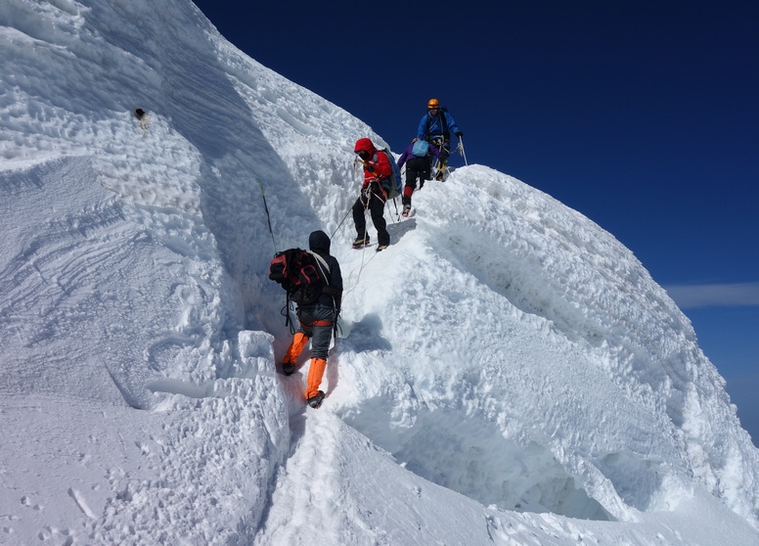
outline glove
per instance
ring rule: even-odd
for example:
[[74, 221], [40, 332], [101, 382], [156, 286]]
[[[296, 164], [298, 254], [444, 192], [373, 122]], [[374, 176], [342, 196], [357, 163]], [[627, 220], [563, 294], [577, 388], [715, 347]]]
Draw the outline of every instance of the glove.
[[364, 165], [364, 167], [368, 172], [373, 173], [375, 172], [375, 169], [373, 165], [367, 163], [367, 164]]
[[455, 136], [459, 138], [463, 137], [463, 133], [461, 131], [457, 131], [456, 133], [455, 131]]

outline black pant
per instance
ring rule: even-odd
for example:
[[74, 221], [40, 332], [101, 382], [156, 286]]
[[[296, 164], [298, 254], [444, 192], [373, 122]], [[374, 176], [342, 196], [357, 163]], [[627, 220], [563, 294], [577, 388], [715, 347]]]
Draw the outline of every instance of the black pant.
[[416, 188], [417, 178], [420, 182], [420, 190], [423, 186], [425, 181], [430, 179], [430, 175], [431, 165], [429, 156], [419, 157], [414, 156], [406, 162], [406, 178], [402, 201], [403, 205], [410, 205], [413, 192]]
[[352, 209], [355, 226], [357, 234], [357, 238], [364, 238], [367, 234], [365, 210], [369, 209], [374, 226], [377, 231], [378, 241], [378, 245], [389, 245], [390, 241], [390, 237], [386, 227], [386, 222], [383, 215], [385, 202], [379, 189], [373, 188], [368, 198], [368, 204], [366, 199], [362, 194], [355, 202]]

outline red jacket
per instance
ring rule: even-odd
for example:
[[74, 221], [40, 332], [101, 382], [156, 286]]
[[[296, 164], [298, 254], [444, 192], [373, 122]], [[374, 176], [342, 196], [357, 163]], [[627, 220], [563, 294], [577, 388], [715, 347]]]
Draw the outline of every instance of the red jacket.
[[368, 160], [363, 160], [364, 168], [364, 181], [362, 187], [366, 187], [372, 182], [376, 180], [380, 182], [381, 186], [387, 191], [390, 183], [389, 179], [392, 174], [392, 167], [390, 164], [389, 159], [386, 153], [378, 151], [372, 142], [369, 138], [361, 138], [356, 143], [354, 150], [355, 154], [364, 150], [369, 156]]

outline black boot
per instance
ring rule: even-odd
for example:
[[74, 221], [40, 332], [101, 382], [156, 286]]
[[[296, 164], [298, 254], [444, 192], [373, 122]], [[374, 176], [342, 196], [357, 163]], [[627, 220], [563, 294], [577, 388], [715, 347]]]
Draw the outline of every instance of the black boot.
[[358, 236], [354, 241], [352, 246], [354, 249], [358, 249], [369, 245], [370, 243], [370, 237], [368, 234], [364, 237], [362, 237]]
[[325, 396], [325, 394], [323, 391], [319, 390], [315, 396], [308, 399], [307, 402], [310, 407], [315, 409], [320, 407]]

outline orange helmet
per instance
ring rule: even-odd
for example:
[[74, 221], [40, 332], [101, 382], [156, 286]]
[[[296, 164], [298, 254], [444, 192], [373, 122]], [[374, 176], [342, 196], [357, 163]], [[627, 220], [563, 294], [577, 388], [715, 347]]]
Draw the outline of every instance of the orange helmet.
[[439, 108], [439, 103], [438, 99], [434, 98], [431, 98], [428, 102], [428, 109], [432, 109]]

